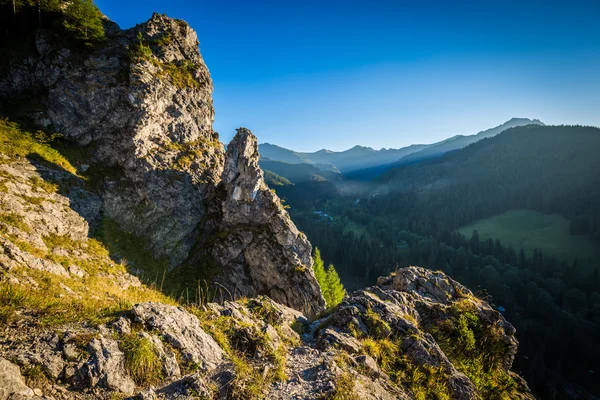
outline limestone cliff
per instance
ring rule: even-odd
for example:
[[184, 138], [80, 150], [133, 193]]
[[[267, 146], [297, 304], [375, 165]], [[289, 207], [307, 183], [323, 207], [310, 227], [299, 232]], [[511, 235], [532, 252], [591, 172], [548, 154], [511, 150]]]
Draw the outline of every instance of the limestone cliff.
[[[124, 31], [107, 21], [107, 40], [94, 51], [71, 49], [51, 30], [38, 30], [35, 35], [35, 51], [6, 58], [0, 83], [0, 105], [8, 110], [10, 104], [29, 109], [25, 116], [47, 130], [60, 132], [69, 143], [86, 155], [74, 163], [79, 172], [93, 181], [95, 199], [100, 199], [101, 207], [93, 206], [85, 217], [93, 226], [103, 219], [115, 221], [123, 230], [144, 238], [148, 249], [158, 258], [167, 258], [172, 269], [186, 263], [188, 269], [197, 267], [197, 277], [219, 282], [237, 296], [267, 294], [281, 302], [312, 314], [323, 309], [324, 302], [310, 268], [312, 264], [310, 243], [297, 230], [279, 203], [278, 198], [267, 189], [257, 163], [256, 139], [249, 131], [241, 129], [226, 153], [213, 129], [212, 84], [209, 72], [200, 54], [196, 34], [185, 22], [155, 13], [148, 22]], [[217, 264], [211, 271], [205, 266]]]

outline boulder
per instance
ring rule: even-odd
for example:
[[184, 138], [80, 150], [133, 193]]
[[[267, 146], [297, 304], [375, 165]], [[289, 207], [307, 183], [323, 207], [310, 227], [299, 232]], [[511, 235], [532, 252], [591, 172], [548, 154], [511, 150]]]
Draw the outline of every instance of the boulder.
[[1, 357], [0, 360], [0, 400], [19, 399], [30, 398], [34, 396], [33, 390], [26, 386], [25, 382], [21, 374], [18, 366]]
[[210, 335], [204, 332], [197, 317], [181, 308], [164, 304], [148, 302], [135, 305], [129, 314], [134, 322], [143, 324], [147, 329], [152, 330], [180, 352], [184, 361], [196, 364], [204, 371], [211, 371], [225, 361], [226, 357], [224, 352]]

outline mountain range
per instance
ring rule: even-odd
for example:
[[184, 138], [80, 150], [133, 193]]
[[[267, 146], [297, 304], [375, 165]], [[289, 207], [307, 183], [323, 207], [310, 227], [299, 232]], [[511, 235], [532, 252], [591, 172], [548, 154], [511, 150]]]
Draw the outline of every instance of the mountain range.
[[338, 152], [325, 149], [314, 152], [298, 152], [268, 143], [259, 144], [259, 150], [261, 154], [261, 159], [265, 159], [293, 164], [308, 164], [325, 171], [334, 172], [338, 171], [353, 178], [371, 178], [380, 174], [392, 166], [398, 164], [405, 164], [421, 160], [438, 157], [448, 152], [466, 147], [470, 144], [485, 138], [494, 136], [510, 128], [532, 124], [537, 125], [544, 125], [539, 119], [513, 118], [498, 126], [485, 130], [473, 135], [456, 135], [442, 141], [431, 144], [415, 144], [398, 149], [382, 149], [378, 150], [368, 147], [358, 145], [344, 151]]

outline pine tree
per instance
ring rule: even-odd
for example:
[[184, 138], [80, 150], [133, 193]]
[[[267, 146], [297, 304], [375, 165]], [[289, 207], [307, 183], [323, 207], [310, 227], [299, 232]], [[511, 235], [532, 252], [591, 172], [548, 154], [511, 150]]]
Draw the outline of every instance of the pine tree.
[[99, 41], [104, 38], [104, 28], [102, 22], [102, 15], [97, 6], [90, 0], [75, 0], [70, 3], [66, 9], [64, 25], [66, 29], [74, 32], [77, 37], [87, 42]]
[[326, 302], [328, 308], [333, 307], [340, 303], [346, 295], [346, 291], [341, 281], [337, 272], [332, 264], [330, 264], [327, 269], [326, 274], [326, 281], [327, 293]]
[[315, 277], [320, 286], [324, 296], [327, 301], [326, 291], [327, 293], [327, 276], [323, 261], [321, 257], [319, 249], [315, 247], [314, 258], [313, 269]]
[[316, 247], [314, 255], [313, 271], [316, 279], [319, 284], [328, 308], [333, 307], [341, 302], [346, 295], [346, 291], [340, 279], [338, 274], [333, 265], [329, 264], [329, 268], [325, 269], [323, 260], [322, 260], [319, 249]]

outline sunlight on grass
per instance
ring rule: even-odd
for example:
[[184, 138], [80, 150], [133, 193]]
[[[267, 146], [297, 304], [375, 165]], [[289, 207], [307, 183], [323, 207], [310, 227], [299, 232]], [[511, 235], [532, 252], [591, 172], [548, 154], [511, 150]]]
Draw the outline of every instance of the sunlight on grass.
[[51, 147], [49, 143], [58, 138], [60, 134], [54, 134], [50, 135], [40, 131], [32, 133], [20, 129], [19, 125], [6, 119], [0, 119], [0, 152], [12, 159], [19, 157], [37, 156], [50, 163], [58, 165], [67, 171], [73, 174], [77, 173], [76, 168], [59, 152]]

